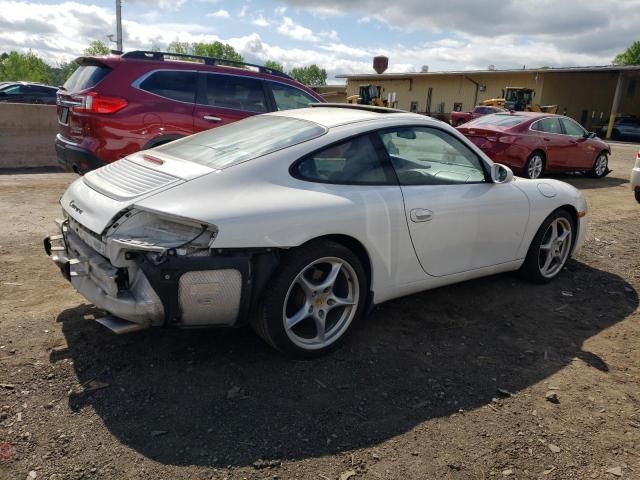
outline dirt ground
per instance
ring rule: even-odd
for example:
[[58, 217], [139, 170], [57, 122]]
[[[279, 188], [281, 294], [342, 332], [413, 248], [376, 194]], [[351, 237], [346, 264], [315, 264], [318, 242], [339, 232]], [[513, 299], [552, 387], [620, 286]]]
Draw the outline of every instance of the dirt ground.
[[52, 220], [60, 215], [57, 201], [74, 174], [0, 174], [0, 479], [151, 479], [155, 480], [262, 479], [479, 479], [502, 478], [580, 479], [640, 478], [640, 320], [637, 291], [640, 287], [640, 208], [629, 190], [628, 177], [638, 146], [615, 145], [611, 160], [612, 174], [602, 181], [567, 175], [560, 178], [582, 189], [590, 204], [592, 225], [584, 249], [553, 284], [533, 287], [510, 273], [418, 294], [378, 306], [341, 350], [319, 360], [298, 363], [280, 356], [248, 330], [181, 331], [158, 329], [117, 337], [92, 320], [99, 313], [73, 290], [42, 251], [41, 238], [54, 230]]

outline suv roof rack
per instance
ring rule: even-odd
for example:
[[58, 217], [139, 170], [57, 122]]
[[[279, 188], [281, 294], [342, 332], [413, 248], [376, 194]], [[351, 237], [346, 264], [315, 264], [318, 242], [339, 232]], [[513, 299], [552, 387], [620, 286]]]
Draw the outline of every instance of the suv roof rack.
[[371, 111], [371, 112], [388, 114], [389, 113], [408, 113], [407, 111], [398, 109], [369, 105], [358, 104], [338, 103], [333, 103], [330, 102], [326, 103], [310, 103], [309, 106], [312, 107], [320, 107], [341, 108], [358, 110]]
[[171, 60], [171, 57], [178, 58], [193, 59], [202, 60], [205, 65], [215, 65], [239, 67], [250, 67], [255, 68], [260, 72], [291, 79], [286, 73], [260, 65], [212, 57], [166, 52], [136, 50], [125, 53], [121, 55], [123, 58], [142, 59], [160, 61]]

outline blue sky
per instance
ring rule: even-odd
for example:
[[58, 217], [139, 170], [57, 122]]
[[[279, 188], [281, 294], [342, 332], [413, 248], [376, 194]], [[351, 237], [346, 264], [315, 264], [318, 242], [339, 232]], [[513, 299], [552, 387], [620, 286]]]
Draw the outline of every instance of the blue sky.
[[[419, 71], [422, 65], [428, 65], [431, 71], [482, 69], [491, 64], [503, 68], [608, 64], [615, 54], [640, 37], [636, 32], [640, 21], [640, 0], [532, 0], [527, 2], [519, 0], [395, 0], [232, 0], [123, 0], [123, 18], [125, 34], [125, 50], [147, 48], [154, 44], [163, 47], [175, 40], [192, 42], [217, 40], [229, 43], [249, 61], [258, 62], [273, 59], [289, 68], [315, 63], [328, 70], [331, 81], [336, 74], [372, 72], [371, 57], [382, 53], [390, 58], [390, 72]], [[53, 64], [69, 60], [79, 55], [89, 42], [96, 39], [106, 41], [108, 33], [115, 33], [114, 0], [91, 0], [82, 2], [43, 0], [33, 2], [0, 0], [0, 50], [34, 51]]]

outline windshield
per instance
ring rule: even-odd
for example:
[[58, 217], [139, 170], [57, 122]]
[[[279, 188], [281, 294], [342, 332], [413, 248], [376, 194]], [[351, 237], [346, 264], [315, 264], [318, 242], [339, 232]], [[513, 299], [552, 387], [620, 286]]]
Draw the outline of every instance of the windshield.
[[492, 114], [480, 117], [464, 125], [465, 127], [476, 126], [490, 126], [511, 127], [519, 124], [525, 121], [528, 117], [509, 114], [502, 114]]
[[313, 122], [287, 117], [264, 115], [252, 117], [178, 140], [156, 148], [155, 150], [216, 169], [222, 169], [263, 156], [281, 149], [287, 148], [323, 135], [327, 129]]

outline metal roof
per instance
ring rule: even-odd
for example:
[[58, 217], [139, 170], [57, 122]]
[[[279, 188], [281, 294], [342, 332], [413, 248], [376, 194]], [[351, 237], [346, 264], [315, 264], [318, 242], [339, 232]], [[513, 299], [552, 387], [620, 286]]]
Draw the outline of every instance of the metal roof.
[[623, 72], [627, 71], [636, 72], [640, 72], [640, 65], [608, 65], [606, 66], [559, 67], [555, 68], [513, 69], [475, 70], [444, 71], [424, 72], [387, 73], [379, 74], [375, 73], [347, 74], [337, 75], [336, 78], [357, 79], [364, 78], [379, 79], [387, 78], [390, 79], [402, 79], [411, 77], [436, 76], [473, 75], [519, 74], [526, 73], [583, 73], [612, 72]]

